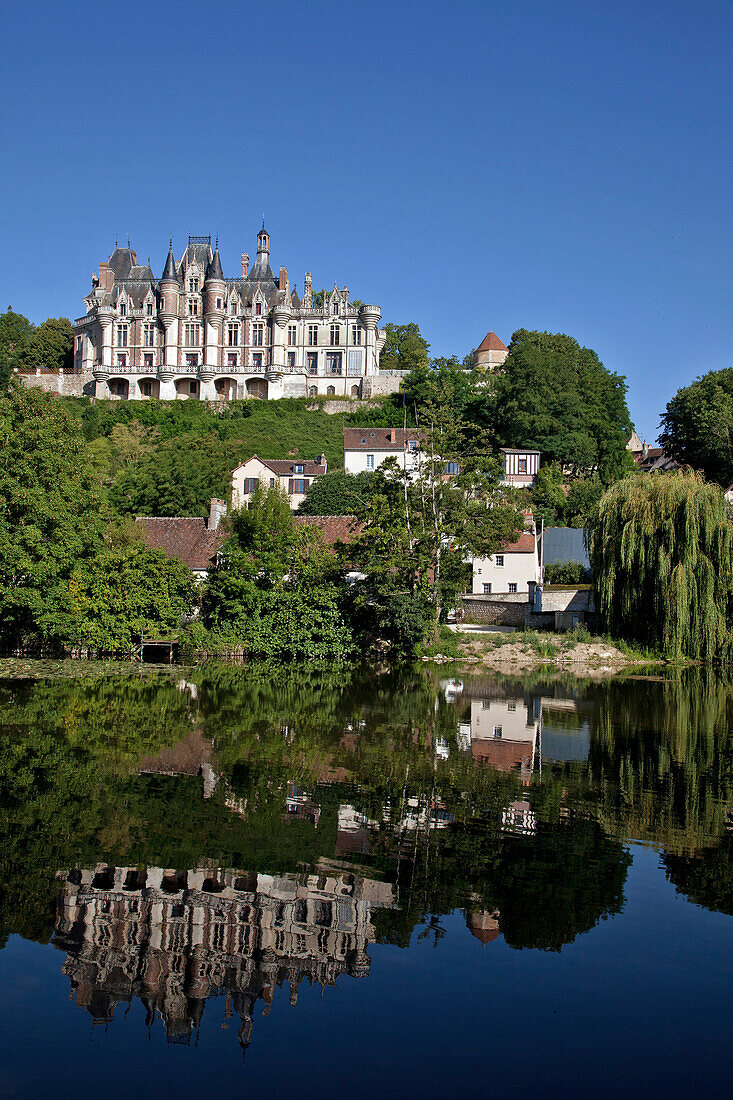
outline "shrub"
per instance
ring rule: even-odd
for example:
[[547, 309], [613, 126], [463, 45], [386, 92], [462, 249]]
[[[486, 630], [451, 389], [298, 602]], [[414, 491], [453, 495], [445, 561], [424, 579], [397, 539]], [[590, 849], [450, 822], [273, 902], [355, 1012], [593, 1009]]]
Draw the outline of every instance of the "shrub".
[[573, 561], [557, 561], [544, 566], [544, 584], [587, 584], [590, 579], [590, 572], [582, 563]]

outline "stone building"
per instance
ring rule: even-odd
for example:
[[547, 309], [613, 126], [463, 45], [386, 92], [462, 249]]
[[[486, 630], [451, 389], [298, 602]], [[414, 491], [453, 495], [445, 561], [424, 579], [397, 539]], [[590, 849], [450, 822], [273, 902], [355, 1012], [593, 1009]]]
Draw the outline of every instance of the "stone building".
[[225, 278], [217, 242], [212, 252], [210, 236], [190, 236], [183, 256], [177, 262], [171, 245], [161, 278], [156, 278], [149, 264], [138, 264], [134, 249], [117, 247], [107, 261], [101, 262], [85, 301], [87, 313], [75, 321], [74, 366], [81, 376], [94, 379], [97, 398], [140, 399], [151, 398], [228, 400], [247, 397], [266, 399], [293, 396], [361, 397], [372, 388], [364, 383], [379, 375], [379, 355], [385, 338], [377, 326], [382, 312], [375, 304], [352, 305], [347, 286], [326, 292], [320, 305], [315, 306], [311, 274], [306, 272], [302, 296], [291, 286], [285, 266], [274, 276], [270, 266], [270, 238], [263, 224], [257, 238], [257, 258], [250, 269], [248, 254], [242, 254], [241, 275]]

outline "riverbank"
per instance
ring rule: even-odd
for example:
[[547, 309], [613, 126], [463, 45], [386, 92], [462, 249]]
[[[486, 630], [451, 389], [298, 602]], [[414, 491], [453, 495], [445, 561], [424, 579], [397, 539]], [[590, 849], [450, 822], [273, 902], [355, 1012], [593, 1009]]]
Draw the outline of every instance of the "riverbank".
[[511, 632], [482, 630], [455, 632], [445, 628], [432, 651], [420, 658], [423, 662], [455, 664], [467, 672], [476, 672], [483, 669], [510, 674], [529, 672], [545, 668], [554, 669], [584, 677], [612, 676], [630, 667], [657, 667], [671, 663], [660, 656], [634, 647], [626, 643], [593, 636], [587, 631], [571, 632], [564, 634], [531, 631]]

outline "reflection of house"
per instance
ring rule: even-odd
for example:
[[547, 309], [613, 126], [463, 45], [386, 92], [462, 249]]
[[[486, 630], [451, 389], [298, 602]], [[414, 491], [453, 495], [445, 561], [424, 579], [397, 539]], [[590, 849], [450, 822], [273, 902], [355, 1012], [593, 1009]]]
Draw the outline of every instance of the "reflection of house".
[[371, 910], [393, 904], [391, 885], [332, 870], [326, 863], [316, 873], [281, 877], [208, 869], [185, 871], [107, 867], [63, 873], [63, 890], [58, 900], [54, 944], [68, 953], [63, 969], [71, 981], [78, 1006], [88, 1009], [95, 1023], [109, 1023], [116, 1005], [139, 997], [147, 1009], [149, 1026], [160, 1015], [169, 1041], [186, 1043], [200, 1024], [207, 999], [226, 993], [224, 1017], [240, 1016], [239, 1041], [245, 1049], [251, 1040], [255, 1003], [262, 998], [267, 1015], [277, 988], [289, 983], [291, 1004], [295, 1004], [301, 979], [332, 986], [340, 975], [363, 976], [369, 972], [368, 944], [374, 941]]
[[300, 789], [292, 780], [288, 785], [285, 801], [285, 812], [284, 821], [305, 820], [317, 827], [321, 812], [321, 806], [311, 800], [310, 795]]
[[534, 767], [541, 717], [539, 706], [525, 703], [523, 699], [473, 698], [471, 704], [470, 741], [468, 747], [474, 760], [506, 772], [518, 770], [524, 782], [528, 782]]
[[483, 944], [494, 941], [500, 935], [499, 915], [498, 911], [478, 911], [466, 913], [466, 925], [471, 934]]
[[533, 835], [536, 831], [536, 816], [529, 801], [525, 800], [512, 801], [502, 812], [502, 831], [516, 833], [523, 835]]
[[235, 468], [232, 475], [232, 508], [238, 509], [248, 505], [255, 490], [259, 484], [266, 488], [276, 488], [288, 494], [291, 509], [296, 510], [302, 502], [308, 489], [313, 481], [327, 472], [327, 460], [324, 453], [317, 460], [297, 459], [274, 460], [260, 459], [256, 454]]

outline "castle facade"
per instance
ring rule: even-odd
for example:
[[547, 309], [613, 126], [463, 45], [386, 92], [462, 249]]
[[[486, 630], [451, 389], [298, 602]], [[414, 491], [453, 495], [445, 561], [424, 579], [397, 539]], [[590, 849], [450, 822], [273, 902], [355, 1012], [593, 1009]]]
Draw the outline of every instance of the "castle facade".
[[210, 237], [190, 237], [182, 258], [176, 261], [171, 244], [161, 279], [156, 279], [149, 265], [139, 265], [133, 248], [116, 248], [107, 261], [101, 262], [85, 301], [87, 313], [75, 321], [74, 369], [94, 381], [94, 395], [99, 398], [229, 400], [248, 397], [266, 399], [295, 396], [365, 397], [373, 391], [370, 381], [379, 375], [379, 356], [385, 337], [377, 327], [382, 313], [378, 305], [350, 303], [347, 286], [314, 297], [311, 274], [306, 272], [302, 299], [289, 281], [286, 267], [275, 278], [270, 267], [270, 238], [263, 224], [257, 238], [257, 259], [250, 269], [248, 254], [242, 254], [241, 277], [227, 278], [223, 273], [217, 240], [212, 252]]

